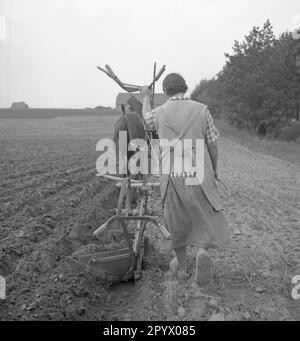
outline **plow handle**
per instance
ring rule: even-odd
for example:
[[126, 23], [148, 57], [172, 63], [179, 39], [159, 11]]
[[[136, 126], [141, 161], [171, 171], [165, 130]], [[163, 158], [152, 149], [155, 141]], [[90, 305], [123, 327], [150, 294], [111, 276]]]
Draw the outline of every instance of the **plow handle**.
[[166, 67], [165, 64], [157, 74], [152, 83], [150, 84], [149, 88], [153, 88], [152, 87], [155, 83], [156, 82], [157, 82], [165, 71], [166, 69]]
[[[105, 69], [98, 66], [97, 65], [97, 69], [104, 73], [109, 77], [115, 81], [120, 87], [130, 93], [140, 91], [142, 87], [137, 85], [133, 85], [124, 83], [117, 77], [115, 73], [110, 66], [106, 64], [105, 67]], [[156, 81], [157, 82], [164, 72], [165, 72], [166, 66], [164, 65], [153, 80], [151, 84], [149, 86], [150, 90], [154, 85]]]
[[97, 65], [97, 69], [104, 73], [109, 77], [112, 78], [112, 76], [107, 72], [108, 71], [104, 69], [98, 66]]
[[118, 79], [118, 78], [109, 65], [106, 64], [105, 67], [109, 73], [112, 77], [114, 79]]

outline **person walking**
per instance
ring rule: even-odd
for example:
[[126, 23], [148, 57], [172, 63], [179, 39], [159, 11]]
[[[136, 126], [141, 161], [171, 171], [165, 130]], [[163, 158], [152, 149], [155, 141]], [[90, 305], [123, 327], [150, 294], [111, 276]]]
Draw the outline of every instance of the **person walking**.
[[197, 247], [195, 279], [199, 286], [208, 285], [212, 279], [212, 261], [208, 249], [213, 248], [221, 248], [229, 242], [229, 231], [222, 203], [217, 190], [218, 168], [218, 150], [217, 141], [220, 135], [214, 124], [212, 117], [206, 105], [189, 99], [185, 95], [188, 88], [183, 77], [175, 72], [166, 76], [163, 82], [163, 91], [168, 97], [167, 102], [161, 106], [151, 110], [151, 90], [146, 86], [141, 89], [143, 100], [143, 116], [148, 127], [157, 131], [160, 140], [165, 139], [170, 141], [174, 139], [204, 139], [204, 174], [203, 181], [189, 186], [183, 172], [180, 177], [170, 171], [170, 174], [161, 174], [160, 183], [163, 211], [164, 224], [172, 236], [172, 246], [176, 255], [170, 264], [171, 269], [175, 272], [179, 280], [188, 279], [186, 256], [187, 246]]

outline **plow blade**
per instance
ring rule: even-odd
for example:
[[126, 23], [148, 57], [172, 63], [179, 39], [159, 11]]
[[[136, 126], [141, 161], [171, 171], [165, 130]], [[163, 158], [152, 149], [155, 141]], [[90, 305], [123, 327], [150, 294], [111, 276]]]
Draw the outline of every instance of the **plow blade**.
[[124, 281], [127, 281], [133, 278], [134, 274], [131, 270], [133, 263], [133, 255], [131, 251], [127, 248], [125, 249], [117, 250], [87, 255], [74, 255], [67, 258], [67, 262], [73, 267], [80, 271], [86, 272], [94, 275], [113, 284]]

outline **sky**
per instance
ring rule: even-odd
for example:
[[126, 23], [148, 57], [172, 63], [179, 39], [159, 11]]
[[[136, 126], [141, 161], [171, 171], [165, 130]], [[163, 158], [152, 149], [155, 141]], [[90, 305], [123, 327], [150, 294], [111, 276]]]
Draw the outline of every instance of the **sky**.
[[[226, 61], [224, 53], [230, 52], [235, 40], [242, 41], [245, 35], [255, 26], [261, 26], [269, 18], [277, 35], [291, 29], [300, 16], [300, 0], [129, 0], [0, 0], [0, 107], [9, 107], [14, 101], [24, 101], [32, 108], [77, 108], [94, 107], [98, 105], [115, 106], [116, 96], [121, 90], [113, 81], [97, 70], [96, 66], [110, 65], [123, 82], [143, 85], [151, 83], [154, 60], [160, 68], [164, 63], [167, 67], [166, 73], [179, 72], [186, 80], [190, 91], [204, 78], [208, 79], [214, 77], [222, 68]], [[156, 86], [160, 92], [162, 80]]]

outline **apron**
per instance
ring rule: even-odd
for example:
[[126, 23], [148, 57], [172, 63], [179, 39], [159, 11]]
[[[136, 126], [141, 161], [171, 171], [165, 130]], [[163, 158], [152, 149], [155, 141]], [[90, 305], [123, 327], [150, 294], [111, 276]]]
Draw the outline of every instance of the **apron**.
[[[210, 157], [205, 145], [204, 158], [204, 178], [201, 184], [197, 177], [191, 179], [183, 177], [179, 178], [166, 174], [161, 174], [161, 192], [164, 215], [164, 223], [172, 237], [172, 245], [174, 249], [186, 246], [196, 246], [206, 248], [217, 248], [226, 244], [229, 240], [229, 232], [228, 225], [223, 210], [223, 206], [217, 191], [217, 187], [212, 168]], [[158, 119], [159, 120], [160, 132], [164, 132], [165, 126], [171, 131], [177, 136], [174, 146], [185, 138], [192, 138], [189, 135], [191, 129], [195, 128], [198, 122], [204, 115], [205, 105], [200, 111], [198, 106], [179, 133], [168, 119], [164, 111], [164, 105], [160, 109]], [[188, 185], [189, 180], [194, 181], [198, 181], [198, 184]], [[165, 136], [160, 136], [161, 139]]]
[[[200, 179], [194, 181], [191, 179], [186, 179], [186, 185], [200, 185], [208, 200], [213, 207], [217, 211], [223, 211], [223, 204], [218, 192], [217, 186], [214, 174], [212, 167], [210, 156], [207, 149], [206, 144], [204, 147], [204, 164], [199, 171]], [[177, 136], [177, 142], [181, 141], [184, 139], [191, 128], [196, 122], [200, 115], [206, 111], [207, 107], [203, 106], [202, 110], [197, 109], [191, 117], [187, 122], [182, 131], [179, 133], [175, 130], [169, 122], [164, 111], [163, 107], [160, 107], [160, 116], [159, 114], [160, 121], [160, 125], [164, 125], [174, 132]], [[160, 184], [162, 201], [164, 202], [165, 197], [167, 189], [169, 182], [170, 174], [162, 174]], [[204, 177], [201, 177], [204, 168]], [[174, 148], [176, 145], [175, 141]]]

